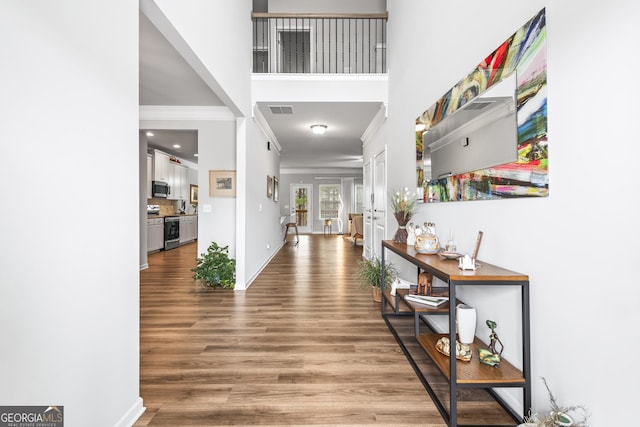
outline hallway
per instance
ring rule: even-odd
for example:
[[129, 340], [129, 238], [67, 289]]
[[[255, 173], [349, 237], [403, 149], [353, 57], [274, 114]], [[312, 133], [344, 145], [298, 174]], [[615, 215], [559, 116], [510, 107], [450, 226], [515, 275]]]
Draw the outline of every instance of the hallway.
[[[141, 395], [147, 410], [134, 426], [300, 425], [334, 425], [445, 426], [443, 420], [382, 319], [378, 303], [372, 302], [370, 290], [360, 288], [352, 276], [363, 249], [338, 236], [302, 235], [298, 246], [285, 245], [246, 292], [203, 288], [193, 282], [190, 270], [195, 263], [196, 243], [149, 256], [149, 269], [141, 272], [140, 302], [141, 322]], [[460, 420], [478, 422], [479, 413], [504, 419], [497, 403], [473, 401], [474, 419]]]

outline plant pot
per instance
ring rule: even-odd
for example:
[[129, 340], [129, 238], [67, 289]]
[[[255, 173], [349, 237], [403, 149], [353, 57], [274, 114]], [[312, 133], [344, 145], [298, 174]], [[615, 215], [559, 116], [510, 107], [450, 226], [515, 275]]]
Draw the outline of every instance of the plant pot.
[[382, 298], [382, 294], [380, 288], [377, 286], [372, 286], [372, 291], [373, 301], [376, 302], [381, 302]]

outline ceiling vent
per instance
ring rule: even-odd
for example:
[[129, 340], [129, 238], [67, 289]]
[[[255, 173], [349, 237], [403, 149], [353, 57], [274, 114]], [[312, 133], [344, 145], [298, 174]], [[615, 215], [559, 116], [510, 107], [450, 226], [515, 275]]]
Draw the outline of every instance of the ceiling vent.
[[289, 105], [270, 105], [269, 108], [272, 114], [277, 115], [289, 115], [293, 114], [293, 107]]

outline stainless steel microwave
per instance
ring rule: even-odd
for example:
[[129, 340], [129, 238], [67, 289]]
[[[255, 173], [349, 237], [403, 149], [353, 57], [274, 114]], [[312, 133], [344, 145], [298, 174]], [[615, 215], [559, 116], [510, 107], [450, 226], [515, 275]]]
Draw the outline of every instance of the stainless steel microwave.
[[167, 198], [170, 192], [170, 187], [167, 182], [157, 181], [152, 181], [152, 197], [157, 198]]

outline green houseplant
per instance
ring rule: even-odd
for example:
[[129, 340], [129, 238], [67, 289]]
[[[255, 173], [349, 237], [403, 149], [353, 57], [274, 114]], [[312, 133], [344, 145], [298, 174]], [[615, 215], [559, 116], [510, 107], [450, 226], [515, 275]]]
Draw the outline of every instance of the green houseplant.
[[[371, 287], [372, 289], [373, 300], [377, 302], [381, 302], [381, 294], [382, 266], [382, 262], [380, 258], [368, 259], [364, 258], [358, 262], [358, 268], [356, 271], [355, 275], [359, 282], [364, 287]], [[384, 290], [390, 289], [392, 283], [398, 275], [398, 269], [390, 262], [386, 260], [385, 265]]]
[[194, 273], [193, 280], [200, 280], [203, 286], [212, 287], [220, 286], [227, 289], [233, 289], [235, 285], [235, 259], [229, 258], [228, 253], [228, 246], [221, 247], [216, 242], [212, 242], [205, 253], [196, 259], [197, 263], [195, 268], [190, 270]]

